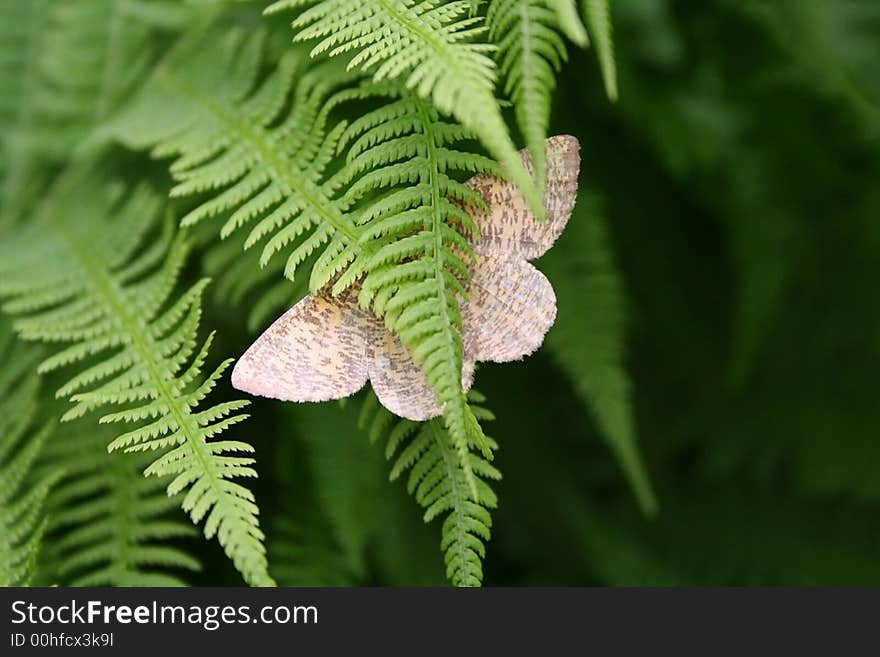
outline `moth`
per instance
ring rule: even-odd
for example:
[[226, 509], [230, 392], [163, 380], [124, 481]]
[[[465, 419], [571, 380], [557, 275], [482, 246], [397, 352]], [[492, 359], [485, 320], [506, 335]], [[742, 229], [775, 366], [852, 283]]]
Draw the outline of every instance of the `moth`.
[[[543, 199], [547, 219], [538, 222], [514, 184], [482, 173], [465, 183], [484, 198], [488, 210], [467, 209], [480, 229], [481, 239], [472, 242], [475, 258], [465, 290], [467, 296], [461, 299], [462, 389], [470, 389], [476, 361], [509, 362], [535, 352], [556, 318], [556, 298], [549, 280], [529, 262], [546, 252], [561, 234], [571, 214], [575, 201], [580, 163], [578, 139], [563, 134], [546, 140], [547, 181]], [[296, 402], [315, 402], [343, 398], [358, 392], [369, 380], [382, 405], [400, 417], [422, 421], [442, 413], [423, 373], [397, 337], [372, 315], [357, 306], [355, 291], [333, 297], [322, 291], [303, 298], [274, 322], [246, 351], [232, 370], [233, 387], [255, 395]], [[519, 152], [528, 172], [533, 173], [531, 157], [526, 150]]]

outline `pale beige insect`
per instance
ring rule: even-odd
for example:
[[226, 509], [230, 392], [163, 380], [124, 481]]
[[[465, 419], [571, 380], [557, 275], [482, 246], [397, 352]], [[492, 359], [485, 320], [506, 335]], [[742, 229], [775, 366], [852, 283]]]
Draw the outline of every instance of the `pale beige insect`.
[[[483, 238], [473, 245], [476, 256], [467, 290], [467, 298], [461, 299], [463, 361], [462, 384], [466, 391], [471, 386], [476, 361], [505, 362], [520, 359], [536, 351], [556, 318], [556, 299], [551, 285], [545, 276], [528, 262], [547, 251], [564, 229], [574, 206], [580, 162], [578, 140], [565, 134], [547, 139], [547, 182], [543, 200], [547, 219], [539, 223], [514, 185], [491, 176], [477, 175], [466, 183], [487, 201], [488, 212], [469, 210], [479, 227]], [[397, 415], [414, 420], [426, 420], [442, 412], [422, 372], [398, 339], [378, 319], [357, 307], [353, 291], [334, 298], [322, 293], [307, 296], [276, 320], [251, 346], [233, 368], [232, 383], [239, 390], [266, 397], [297, 402], [334, 400], [352, 395], [370, 381], [381, 403]], [[520, 153], [527, 170], [532, 171], [531, 158], [525, 150]]]

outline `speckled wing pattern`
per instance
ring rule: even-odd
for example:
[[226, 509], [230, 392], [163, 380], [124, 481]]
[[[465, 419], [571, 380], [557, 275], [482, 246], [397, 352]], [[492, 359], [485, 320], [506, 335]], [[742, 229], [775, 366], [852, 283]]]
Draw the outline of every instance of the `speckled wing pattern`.
[[369, 377], [367, 343], [374, 338], [374, 318], [358, 308], [351, 295], [330, 298], [322, 295], [308, 295], [277, 319], [251, 346], [237, 362], [232, 372], [232, 384], [236, 388], [256, 395], [291, 401], [324, 401], [348, 396], [363, 388]]
[[[551, 285], [544, 275], [528, 262], [545, 253], [563, 231], [575, 203], [580, 162], [578, 140], [565, 134], [547, 139], [547, 181], [544, 197], [546, 221], [538, 222], [515, 186], [490, 175], [477, 175], [466, 183], [486, 200], [488, 211], [465, 207], [480, 229], [482, 239], [474, 242], [475, 259], [465, 297], [461, 300], [463, 361], [462, 384], [465, 391], [471, 387], [476, 361], [508, 362], [535, 352], [556, 318], [556, 299]], [[381, 403], [397, 415], [414, 420], [426, 420], [442, 413], [423, 373], [398, 339], [373, 315], [358, 308], [353, 290], [334, 298], [323, 294], [308, 295], [272, 324], [237, 361], [231, 377], [235, 388], [257, 395], [296, 402], [319, 401], [348, 397], [370, 381]], [[520, 153], [527, 170], [532, 171], [531, 158], [525, 149]]]

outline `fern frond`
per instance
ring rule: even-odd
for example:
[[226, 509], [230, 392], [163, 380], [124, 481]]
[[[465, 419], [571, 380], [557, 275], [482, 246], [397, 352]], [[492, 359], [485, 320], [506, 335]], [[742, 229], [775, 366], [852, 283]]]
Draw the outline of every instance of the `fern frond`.
[[643, 511], [651, 516], [656, 510], [657, 503], [639, 452], [634, 425], [629, 378], [625, 369], [626, 299], [620, 275], [616, 267], [604, 215], [596, 195], [582, 192], [575, 206], [574, 214], [564, 235], [545, 261], [545, 272], [552, 277], [558, 300], [558, 312], [556, 323], [547, 336], [547, 345], [556, 363], [568, 376], [594, 417], [601, 434], [607, 441], [620, 462]]
[[[614, 102], [618, 97], [618, 86], [612, 34], [609, 0], [581, 0], [582, 21], [577, 9], [577, 0], [544, 0], [536, 5], [546, 4], [556, 16], [559, 28], [575, 43], [582, 47], [590, 46], [590, 34], [594, 43], [607, 97]], [[524, 43], [528, 43], [529, 37], [525, 36]]]
[[228, 363], [224, 363], [205, 380], [200, 375], [212, 338], [199, 345], [197, 335], [201, 311], [201, 281], [175, 299], [172, 295], [187, 253], [181, 238], [171, 240], [164, 258], [145, 271], [144, 261], [156, 261], [155, 253], [140, 248], [161, 204], [145, 187], [133, 191], [109, 184], [97, 174], [71, 169], [62, 178], [45, 204], [39, 221], [27, 225], [0, 246], [0, 295], [10, 297], [3, 310], [23, 317], [17, 323], [23, 336], [70, 343], [40, 365], [45, 372], [91, 359], [88, 376], [77, 375], [61, 389], [76, 405], [64, 416], [67, 420], [108, 405], [123, 406], [123, 411], [102, 416], [102, 422], [133, 422], [139, 426], [115, 438], [109, 448], [130, 451], [160, 450], [160, 454], [144, 474], [173, 477], [167, 488], [169, 496], [186, 491], [181, 504], [196, 524], [205, 519], [205, 536], [216, 537], [249, 584], [270, 584], [254, 495], [233, 479], [256, 476], [252, 458], [233, 456], [225, 452], [251, 452], [249, 444], [210, 439], [245, 416], [236, 412], [245, 402], [230, 403], [199, 411], [197, 407]]
[[51, 431], [51, 424], [37, 429], [34, 420], [38, 384], [30, 352], [13, 343], [11, 332], [5, 322], [0, 329], [0, 356], [5, 366], [0, 374], [0, 586], [23, 586], [29, 584], [34, 575], [46, 525], [45, 500], [57, 477], [57, 472], [47, 472], [38, 478], [33, 474], [34, 466]]
[[48, 504], [52, 512], [47, 534], [51, 538], [46, 555], [43, 579], [72, 586], [180, 586], [185, 584], [177, 572], [200, 570], [200, 562], [171, 542], [196, 533], [191, 525], [179, 516], [180, 499], [167, 496], [162, 479], [141, 476], [152, 459], [147, 455], [128, 455], [106, 452], [106, 445], [114, 436], [112, 427], [95, 427], [94, 418], [88, 417], [61, 426], [47, 445], [45, 462], [64, 471], [64, 476], [50, 494]]
[[[231, 214], [220, 234], [226, 236], [254, 219], [261, 219], [245, 241], [246, 247], [268, 237], [260, 261], [264, 265], [277, 251], [297, 242], [284, 267], [289, 279], [307, 258], [315, 257], [308, 286], [313, 292], [331, 284], [334, 295], [361, 281], [360, 305], [371, 308], [399, 336], [425, 371], [463, 458], [466, 452], [468, 412], [463, 393], [458, 295], [468, 271], [465, 261], [470, 250], [464, 235], [475, 230], [472, 220], [453, 202], [457, 199], [479, 204], [480, 197], [450, 176], [453, 171], [472, 173], [497, 170], [490, 159], [451, 148], [470, 134], [462, 127], [442, 121], [430, 103], [393, 82], [344, 89], [333, 94], [340, 70], [333, 61], [307, 69], [304, 53], [289, 53], [275, 72], [258, 85], [255, 78], [262, 45], [259, 36], [244, 40], [234, 32], [226, 49], [228, 62], [205, 64], [160, 71], [151, 86], [111, 130], [131, 146], [153, 145], [153, 153], [178, 156], [171, 170], [178, 182], [172, 195], [223, 189], [184, 217], [184, 224], [196, 223], [221, 212]], [[328, 113], [345, 101], [381, 98], [385, 104], [350, 124], [328, 128]], [[347, 164], [331, 178], [324, 175], [324, 167], [337, 150], [347, 150]], [[290, 114], [279, 117], [296, 78]], [[212, 84], [219, 69], [227, 84]], [[251, 117], [257, 125], [247, 125], [241, 117]], [[234, 113], [224, 109], [228, 105], [239, 107]]]
[[354, 53], [348, 67], [371, 72], [375, 82], [398, 79], [423, 98], [429, 99], [440, 112], [451, 114], [476, 136], [502, 165], [512, 181], [519, 187], [537, 216], [543, 217], [542, 197], [524, 167], [509, 134], [494, 94], [496, 71], [491, 56], [493, 45], [473, 40], [485, 32], [481, 17], [472, 14], [472, 4], [464, 0], [445, 2], [434, 0], [392, 2], [388, 0], [366, 0], [356, 3], [340, 0], [281, 0], [267, 7], [267, 14], [293, 9], [299, 12], [293, 23], [296, 41], [318, 40], [312, 51], [312, 56], [325, 53], [331, 56]]
[[618, 90], [617, 73], [614, 52], [609, 0], [582, 0], [587, 27], [593, 38], [607, 96], [610, 100], [615, 101], [618, 97]]
[[[490, 539], [491, 517], [489, 510], [497, 506], [497, 497], [486, 480], [500, 480], [501, 473], [479, 454], [482, 442], [487, 441], [494, 450], [496, 443], [480, 433], [471, 435], [467, 458], [477, 489], [477, 502], [472, 496], [469, 482], [454, 440], [440, 421], [436, 419], [421, 423], [397, 419], [379, 404], [372, 394], [362, 409], [362, 426], [368, 427], [371, 443], [387, 435], [385, 454], [388, 459], [394, 459], [389, 479], [395, 480], [408, 471], [407, 490], [425, 510], [423, 517], [426, 523], [445, 514], [442, 528], [441, 549], [445, 557], [447, 576], [455, 586], [480, 586], [483, 576], [482, 561], [485, 556], [485, 542]], [[473, 417], [482, 420], [491, 420], [493, 415], [479, 405], [485, 399], [474, 390], [469, 395]]]
[[[424, 372], [434, 393], [472, 489], [476, 493], [467, 456], [470, 437], [468, 425], [473, 422], [463, 390], [461, 323], [459, 300], [473, 254], [465, 236], [477, 232], [476, 224], [454, 201], [463, 200], [481, 206], [483, 202], [477, 194], [451, 176], [457, 171], [468, 173], [495, 171], [493, 161], [455, 148], [456, 144], [470, 135], [460, 126], [443, 121], [436, 110], [419, 96], [393, 83], [367, 86], [349, 97], [379, 97], [386, 101], [379, 108], [355, 120], [342, 135], [340, 147], [347, 148], [346, 165], [334, 179], [344, 190], [345, 205], [353, 205], [354, 224], [361, 230], [361, 242], [373, 245], [374, 256], [354, 265], [336, 279], [331, 292], [338, 293], [363, 274], [358, 300], [360, 307], [371, 309], [402, 342]], [[324, 267], [322, 284], [336, 274], [335, 267]]]
[[[490, 39], [498, 46], [496, 57], [501, 72], [505, 79], [504, 92], [510, 96], [514, 104], [517, 121], [531, 155], [539, 188], [543, 188], [546, 172], [546, 144], [552, 93], [555, 87], [555, 76], [568, 56], [564, 42], [558, 31], [561, 22], [546, 0], [492, 0], [486, 13]], [[574, 20], [580, 23], [575, 11]]]
[[576, 0], [546, 0], [546, 5], [557, 17], [559, 25], [563, 32], [578, 46], [585, 47], [589, 46], [589, 39], [588, 34], [578, 13]]
[[[258, 86], [257, 79], [262, 48], [261, 33], [245, 40], [240, 32], [232, 32], [222, 43], [217, 57], [180, 58], [183, 62], [170, 62], [159, 71], [136, 101], [106, 130], [132, 148], [152, 147], [156, 156], [177, 156], [170, 170], [178, 183], [171, 191], [172, 196], [183, 196], [211, 190], [213, 196], [187, 214], [181, 222], [188, 226], [221, 214], [229, 215], [219, 234], [224, 238], [247, 225], [253, 226], [245, 242], [246, 249], [265, 240], [259, 264], [266, 265], [275, 254], [290, 246], [294, 247], [285, 264], [285, 275], [292, 280], [300, 264], [325, 243], [335, 238], [354, 248], [358, 245], [357, 234], [322, 177], [344, 125], [328, 130], [328, 96], [340, 85], [351, 79], [336, 63], [327, 63], [306, 71], [308, 59], [304, 52], [293, 52], [283, 58], [276, 71]], [[279, 115], [291, 103], [291, 112]]]

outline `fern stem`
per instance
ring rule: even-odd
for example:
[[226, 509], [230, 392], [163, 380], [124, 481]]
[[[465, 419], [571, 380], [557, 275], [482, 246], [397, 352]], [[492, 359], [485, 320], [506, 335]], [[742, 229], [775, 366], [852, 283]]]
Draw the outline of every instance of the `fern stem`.
[[[466, 427], [460, 421], [468, 409], [464, 390], [461, 385], [461, 376], [462, 366], [456, 343], [458, 332], [455, 323], [449, 315], [449, 295], [444, 274], [443, 238], [441, 228], [444, 222], [439, 210], [441, 202], [441, 195], [437, 173], [439, 169], [439, 159], [436, 152], [436, 142], [429, 110], [425, 102], [419, 97], [414, 95], [413, 100], [421, 115], [428, 163], [427, 172], [431, 182], [432, 226], [434, 252], [431, 257], [434, 267], [434, 275], [443, 327], [442, 331], [448, 355], [447, 361], [455, 364], [456, 399], [448, 400], [447, 404], [459, 407], [454, 409], [444, 408], [444, 414], [450, 433], [453, 437], [461, 466], [473, 497], [476, 501], [478, 496], [475, 478], [467, 457], [469, 452]], [[453, 292], [452, 303], [457, 303]]]
[[[69, 250], [89, 277], [93, 291], [111, 311], [112, 315], [121, 321], [141, 361], [146, 368], [160, 398], [166, 405], [183, 434], [199, 465], [200, 470], [217, 499], [217, 503], [234, 507], [229, 493], [225, 490], [211, 465], [205, 445], [199, 436], [196, 423], [189, 408], [168, 385], [169, 371], [162, 371], [155, 354], [161, 353], [161, 347], [140, 321], [130, 311], [120, 287], [104, 268], [96, 266], [92, 258], [88, 257], [89, 248], [78, 240], [75, 232], [68, 228], [65, 222], [58, 219], [55, 204], [50, 202], [47, 214], [49, 222], [62, 237]], [[76, 167], [70, 167], [60, 178], [54, 194], [60, 194], [61, 190], [80, 174]], [[275, 585], [264, 568], [254, 581], [258, 586]]]

